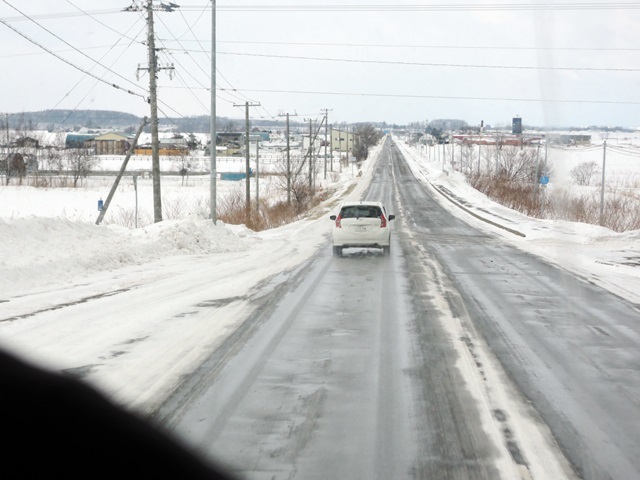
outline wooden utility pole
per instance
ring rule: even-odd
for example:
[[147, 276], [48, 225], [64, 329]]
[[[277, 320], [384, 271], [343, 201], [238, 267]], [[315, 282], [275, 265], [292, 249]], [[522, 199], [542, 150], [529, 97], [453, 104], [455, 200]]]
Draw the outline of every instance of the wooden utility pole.
[[605, 140], [603, 144], [603, 155], [602, 172], [601, 189], [600, 204], [599, 225], [604, 227], [604, 213], [605, 191], [605, 178], [606, 157], [607, 141]]
[[148, 38], [147, 42], [148, 48], [148, 56], [150, 83], [150, 105], [152, 145], [152, 174], [154, 209], [154, 223], [162, 221], [161, 183], [160, 178], [159, 147], [157, 101], [156, 69], [157, 65], [153, 17], [153, 5], [151, 0], [148, 0], [147, 4]]
[[[150, 106], [150, 121], [152, 140], [152, 176], [153, 192], [154, 214], [154, 222], [158, 222], [162, 221], [162, 211], [159, 150], [158, 120], [157, 95], [157, 74], [158, 70], [169, 70], [171, 74], [174, 69], [173, 65], [162, 67], [158, 67], [155, 44], [154, 23], [153, 10], [157, 9], [168, 12], [171, 12], [180, 7], [172, 3], [166, 4], [162, 3], [159, 7], [154, 7], [152, 0], [147, 0], [146, 7], [148, 30], [147, 35], [148, 57], [148, 67], [139, 67], [138, 70], [148, 70], [150, 78], [150, 84], [149, 88], [150, 92], [149, 102]], [[134, 11], [138, 12], [142, 10], [135, 4], [123, 10], [130, 12]]]
[[342, 142], [340, 126], [338, 126], [338, 146], [339, 168], [340, 173], [342, 173], [342, 162], [341, 158], [342, 148]]
[[245, 210], [247, 223], [250, 218], [250, 154], [249, 146], [250, 148], [249, 136], [250, 132], [249, 107], [260, 106], [260, 103], [251, 103], [247, 101], [244, 105], [238, 104], [234, 104], [235, 107], [245, 107], [245, 144], [246, 190], [246, 199]]
[[287, 190], [287, 204], [291, 206], [291, 171], [290, 148], [290, 116], [297, 116], [297, 114], [291, 114], [288, 113], [284, 114], [279, 114], [279, 116], [286, 116], [286, 168]]
[[256, 139], [256, 213], [259, 217], [260, 212], [259, 197], [259, 181], [260, 177], [259, 160], [259, 139]]
[[[98, 225], [102, 222], [121, 179], [126, 169], [129, 160], [134, 151], [143, 129], [148, 124], [148, 118], [145, 116], [138, 129], [132, 142], [128, 150], [120, 170], [104, 203], [102, 211], [101, 210], [95, 224]], [[136, 220], [137, 222], [137, 215]]]
[[[328, 122], [328, 112], [333, 110], [329, 109], [325, 109], [327, 108], [323, 109], [324, 113], [325, 121], [325, 136], [324, 143], [325, 141], [324, 150], [324, 178], [326, 181], [327, 177], [327, 145], [328, 139], [327, 141], [329, 125]], [[331, 171], [333, 170], [332, 166], [333, 166], [331, 162]]]
[[313, 174], [314, 176], [313, 168], [314, 164], [313, 155], [314, 154], [313, 149], [314, 145], [313, 144], [313, 128], [312, 124], [313, 120], [309, 118], [309, 187], [311, 192], [313, 193]]
[[290, 122], [289, 118], [290, 114], [288, 112], [286, 115], [286, 160], [287, 192], [287, 202], [289, 206], [291, 203], [291, 179], [290, 156]]
[[211, 51], [211, 96], [210, 103], [211, 116], [210, 135], [211, 139], [210, 158], [210, 216], [215, 225], [217, 222], [217, 154], [217, 139], [216, 108], [216, 90], [217, 86], [216, 71], [216, 0], [212, 0], [212, 31], [211, 38], [212, 42]]

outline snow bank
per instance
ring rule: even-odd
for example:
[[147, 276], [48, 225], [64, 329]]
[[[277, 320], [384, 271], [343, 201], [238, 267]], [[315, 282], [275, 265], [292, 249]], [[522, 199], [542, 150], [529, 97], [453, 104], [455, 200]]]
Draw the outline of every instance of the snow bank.
[[220, 222], [216, 225], [207, 220], [187, 220], [165, 221], [142, 229], [134, 230], [113, 225], [101, 226], [59, 218], [43, 218], [29, 217], [5, 220], [0, 219], [0, 242], [5, 253], [0, 259], [0, 290], [3, 296], [9, 296], [47, 285], [52, 282], [61, 283], [92, 272], [116, 269], [125, 265], [140, 264], [173, 255], [194, 255], [243, 251], [259, 240], [238, 230], [230, 228]]

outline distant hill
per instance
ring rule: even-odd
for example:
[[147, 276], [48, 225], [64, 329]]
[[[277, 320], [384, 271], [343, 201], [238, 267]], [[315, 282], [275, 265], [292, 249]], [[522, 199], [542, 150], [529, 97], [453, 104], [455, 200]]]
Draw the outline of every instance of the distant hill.
[[52, 130], [58, 128], [72, 129], [75, 127], [123, 129], [132, 125], [138, 125], [142, 119], [132, 114], [114, 111], [92, 110], [62, 110], [50, 110], [9, 114], [9, 121], [12, 128], [21, 127], [33, 127], [39, 129], [43, 129]]
[[[9, 121], [11, 128], [21, 130], [47, 130], [52, 131], [59, 129], [76, 131], [81, 128], [94, 129], [110, 129], [130, 133], [134, 133], [143, 118], [131, 114], [117, 111], [99, 110], [75, 110], [57, 109], [40, 111], [16, 113], [9, 114]], [[187, 117], [159, 118], [159, 126], [161, 130], [171, 130], [183, 133], [210, 133], [210, 116], [205, 115]], [[245, 127], [244, 120], [225, 117], [217, 117], [217, 132], [232, 132], [243, 131]], [[286, 121], [278, 119], [255, 119], [251, 118], [251, 128], [274, 129], [284, 130]], [[291, 128], [308, 128], [306, 123], [297, 119], [292, 119], [290, 123]], [[375, 122], [371, 124], [384, 129], [390, 126], [385, 122]], [[4, 123], [4, 115], [0, 119], [0, 128]], [[357, 127], [362, 123], [353, 123], [351, 127]]]
[[[143, 119], [134, 115], [117, 111], [95, 110], [67, 110], [61, 109], [9, 114], [9, 121], [11, 128], [31, 130], [37, 129], [53, 131], [60, 128], [66, 130], [77, 130], [81, 128], [96, 129], [110, 129], [122, 131], [134, 131]], [[180, 132], [197, 133], [210, 133], [210, 115], [188, 117], [168, 118], [159, 118], [159, 125], [160, 129], [172, 129]], [[244, 121], [223, 117], [217, 117], [217, 123], [218, 131], [241, 131], [244, 127]], [[251, 120], [251, 126], [278, 127], [284, 125], [284, 121], [270, 120]]]

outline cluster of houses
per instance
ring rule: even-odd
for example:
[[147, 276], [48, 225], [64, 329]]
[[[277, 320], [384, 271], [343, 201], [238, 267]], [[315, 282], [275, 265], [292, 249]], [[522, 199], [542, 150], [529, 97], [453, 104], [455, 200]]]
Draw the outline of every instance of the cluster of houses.
[[[79, 133], [67, 134], [65, 142], [65, 148], [86, 148], [96, 155], [107, 155], [111, 156], [126, 155], [131, 145], [134, 136], [121, 133], [113, 132], [109, 132], [100, 135], [85, 133]], [[161, 156], [175, 156], [188, 155], [190, 149], [186, 139], [181, 137], [164, 138], [160, 139], [159, 151]], [[138, 144], [134, 150], [134, 155], [151, 155], [152, 148], [151, 144]]]
[[437, 143], [449, 143], [453, 142], [464, 145], [513, 146], [539, 145], [546, 139], [551, 144], [567, 146], [580, 146], [591, 145], [591, 135], [579, 134], [561, 134], [557, 133], [543, 134], [532, 133], [530, 134], [511, 134], [500, 132], [489, 132], [481, 135], [477, 133], [465, 134], [466, 133], [452, 134], [444, 139], [438, 139], [428, 134], [417, 134], [414, 141], [421, 144], [433, 145]]
[[[90, 155], [115, 157], [126, 155], [131, 146], [133, 135], [113, 131], [104, 133], [94, 132], [77, 132], [65, 134], [64, 147], [44, 146], [37, 140], [26, 135], [0, 147], [4, 154], [0, 159], [0, 172], [9, 172], [12, 168], [20, 170], [21, 174], [38, 169], [38, 160], [44, 150], [54, 148], [77, 149], [86, 149]], [[194, 133], [186, 136], [176, 135], [159, 139], [159, 156], [164, 157], [186, 157], [194, 150], [200, 150], [205, 157], [210, 155], [210, 143], [204, 134], [198, 139]], [[332, 152], [350, 152], [357, 141], [355, 133], [333, 129], [325, 142], [325, 136], [322, 130], [313, 141], [314, 150], [320, 153], [325, 146]], [[255, 150], [256, 142], [260, 143], [259, 147], [262, 152], [284, 152], [288, 146], [286, 136], [280, 133], [274, 134], [264, 131], [254, 131], [249, 135], [250, 153]], [[218, 132], [216, 150], [219, 156], [245, 156], [245, 132]], [[288, 147], [294, 151], [307, 151], [311, 143], [309, 133], [291, 132]], [[134, 156], [152, 156], [152, 147], [150, 143], [139, 143], [134, 149]]]

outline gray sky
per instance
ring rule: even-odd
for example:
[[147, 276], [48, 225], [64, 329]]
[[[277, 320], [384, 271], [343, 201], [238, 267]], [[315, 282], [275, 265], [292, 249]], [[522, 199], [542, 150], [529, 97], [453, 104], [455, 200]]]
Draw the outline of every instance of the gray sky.
[[[471, 123], [509, 124], [513, 116], [520, 115], [526, 125], [617, 125], [640, 127], [638, 112], [640, 105], [640, 2], [627, 2], [625, 8], [614, 9], [620, 2], [572, 2], [572, 9], [563, 9], [564, 2], [409, 1], [349, 0], [347, 4], [277, 0], [217, 1], [217, 81], [218, 115], [242, 118], [245, 110], [233, 106], [248, 100], [262, 105], [251, 110], [252, 118], [277, 116], [281, 112], [297, 113], [304, 117], [319, 116], [321, 109], [328, 108], [331, 122], [382, 121], [401, 124], [440, 118], [459, 118]], [[147, 115], [148, 74], [136, 79], [138, 65], [147, 66], [145, 14], [122, 11], [132, 0], [0, 0], [0, 47], [0, 112], [17, 112], [57, 108], [104, 109]], [[161, 63], [175, 65], [173, 80], [166, 71], [159, 74], [161, 116], [186, 116], [208, 114], [210, 105], [211, 35], [211, 1], [190, 0], [172, 13], [156, 12], [155, 24]], [[131, 95], [108, 84], [115, 84], [136, 94]], [[48, 48], [49, 54], [29, 40]], [[94, 75], [87, 75], [68, 63]]]

